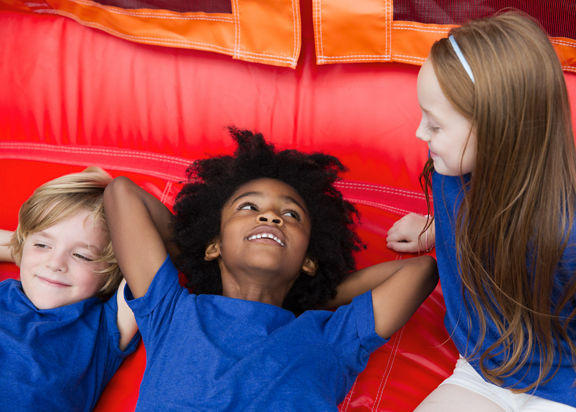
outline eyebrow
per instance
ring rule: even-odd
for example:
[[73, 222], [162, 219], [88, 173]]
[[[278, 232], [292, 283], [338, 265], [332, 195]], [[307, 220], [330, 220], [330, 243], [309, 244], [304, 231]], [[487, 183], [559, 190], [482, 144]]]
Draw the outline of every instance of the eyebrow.
[[[239, 195], [235, 198], [233, 199], [231, 203], [234, 203], [239, 200], [245, 197], [253, 196], [260, 197], [265, 197], [264, 193], [262, 192], [253, 191], [249, 192], [246, 192]], [[281, 198], [295, 204], [307, 213], [309, 213], [307, 208], [303, 206], [300, 202], [291, 196], [283, 195]]]

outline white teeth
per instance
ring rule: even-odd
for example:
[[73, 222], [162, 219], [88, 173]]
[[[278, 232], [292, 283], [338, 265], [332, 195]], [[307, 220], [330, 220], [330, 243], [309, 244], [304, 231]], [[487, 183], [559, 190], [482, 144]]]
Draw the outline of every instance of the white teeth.
[[253, 235], [248, 237], [248, 240], [260, 239], [265, 238], [270, 239], [276, 241], [279, 245], [284, 246], [286, 245], [282, 242], [282, 240], [272, 234], [266, 233], [262, 233], [260, 234]]

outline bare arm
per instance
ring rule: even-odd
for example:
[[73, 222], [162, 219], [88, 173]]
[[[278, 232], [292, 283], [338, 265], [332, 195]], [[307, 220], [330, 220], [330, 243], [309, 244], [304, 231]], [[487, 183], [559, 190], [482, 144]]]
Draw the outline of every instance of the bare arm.
[[351, 275], [338, 287], [337, 296], [327, 306], [335, 307], [349, 303], [354, 297], [372, 289], [372, 295], [376, 332], [381, 336], [387, 338], [403, 326], [426, 298], [434, 289], [438, 280], [436, 261], [430, 256], [422, 256], [413, 258], [386, 262], [363, 269]]
[[422, 256], [408, 260], [404, 266], [373, 289], [372, 294], [375, 322], [375, 330], [381, 337], [388, 338], [404, 325], [434, 289], [438, 281], [438, 275], [436, 262], [431, 256]]
[[144, 296], [156, 273], [166, 258], [168, 253], [175, 254], [176, 250], [171, 241], [171, 226], [172, 214], [158, 199], [141, 188], [129, 179], [124, 177], [115, 178], [107, 187], [104, 196], [104, 205], [111, 237], [116, 257], [123, 274], [134, 296], [139, 297]]
[[14, 232], [6, 230], [0, 230], [0, 261], [5, 262], [14, 262], [13, 255], [12, 257], [11, 251], [8, 245], [9, 245], [12, 236]]
[[389, 229], [387, 237], [387, 247], [395, 251], [411, 253], [424, 252], [428, 251], [435, 246], [435, 228], [434, 221], [424, 234], [422, 232], [427, 222], [428, 216], [411, 213], [395, 222], [393, 226]]
[[117, 316], [117, 326], [120, 333], [120, 337], [119, 346], [120, 350], [124, 350], [128, 345], [138, 330], [137, 324], [133, 313], [124, 298], [124, 290], [126, 283], [124, 279], [120, 285], [116, 296], [118, 309]]

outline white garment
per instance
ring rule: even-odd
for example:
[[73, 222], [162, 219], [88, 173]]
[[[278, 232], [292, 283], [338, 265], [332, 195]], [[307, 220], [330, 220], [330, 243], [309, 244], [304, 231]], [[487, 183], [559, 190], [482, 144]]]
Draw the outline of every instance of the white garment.
[[448, 384], [462, 387], [483, 396], [487, 398], [499, 406], [506, 412], [576, 412], [576, 408], [570, 406], [531, 395], [527, 393], [516, 393], [508, 389], [503, 388], [486, 381], [482, 377], [464, 358], [460, 357], [456, 364], [453, 374], [441, 383], [440, 386]]

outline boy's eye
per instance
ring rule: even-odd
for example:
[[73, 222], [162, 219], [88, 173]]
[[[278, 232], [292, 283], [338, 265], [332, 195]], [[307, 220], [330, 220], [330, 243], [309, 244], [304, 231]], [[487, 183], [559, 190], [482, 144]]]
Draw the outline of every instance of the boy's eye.
[[242, 203], [238, 208], [238, 210], [250, 210], [257, 211], [258, 209], [256, 205], [252, 203]]
[[92, 262], [93, 260], [93, 259], [82, 254], [78, 253], [74, 253], [73, 256], [78, 258], [87, 262]]
[[297, 212], [293, 210], [288, 210], [282, 213], [283, 216], [288, 216], [298, 221], [302, 220], [301, 219], [300, 214]]

